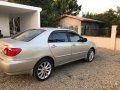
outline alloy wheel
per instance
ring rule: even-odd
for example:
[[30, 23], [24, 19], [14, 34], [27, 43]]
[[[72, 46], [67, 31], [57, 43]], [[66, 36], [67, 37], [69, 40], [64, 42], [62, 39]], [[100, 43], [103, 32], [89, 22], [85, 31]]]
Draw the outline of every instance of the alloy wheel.
[[94, 59], [94, 55], [95, 55], [93, 50], [91, 50], [89, 56], [89, 61], [92, 61]]
[[46, 62], [42, 62], [39, 66], [37, 70], [37, 74], [40, 79], [46, 79], [48, 76], [49, 78], [49, 76], [51, 73], [52, 66], [51, 66], [50, 62], [44, 61]]

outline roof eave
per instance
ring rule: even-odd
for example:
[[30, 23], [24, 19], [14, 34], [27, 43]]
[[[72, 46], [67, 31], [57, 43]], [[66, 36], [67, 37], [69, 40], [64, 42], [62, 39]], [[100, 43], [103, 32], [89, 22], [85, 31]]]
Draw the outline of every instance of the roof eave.
[[21, 4], [13, 3], [4, 1], [0, 1], [0, 6], [4, 6], [11, 7], [24, 9], [33, 10], [41, 12], [42, 10], [42, 8], [35, 7]]

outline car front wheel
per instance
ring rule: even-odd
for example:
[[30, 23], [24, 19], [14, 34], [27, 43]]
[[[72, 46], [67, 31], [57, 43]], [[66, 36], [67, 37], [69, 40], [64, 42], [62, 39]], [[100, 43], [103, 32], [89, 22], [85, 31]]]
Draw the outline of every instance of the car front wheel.
[[91, 62], [92, 62], [95, 56], [95, 52], [94, 49], [90, 49], [88, 52], [87, 56], [86, 61]]
[[52, 72], [53, 68], [53, 64], [51, 60], [45, 58], [41, 60], [35, 65], [35, 66], [33, 70], [33, 74], [36, 79], [42, 81], [43, 81], [49, 78]]

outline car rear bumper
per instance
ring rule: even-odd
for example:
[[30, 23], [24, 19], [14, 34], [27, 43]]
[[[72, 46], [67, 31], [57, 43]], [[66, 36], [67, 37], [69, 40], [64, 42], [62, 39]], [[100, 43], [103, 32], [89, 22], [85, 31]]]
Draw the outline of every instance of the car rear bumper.
[[36, 62], [34, 61], [36, 60], [29, 60], [15, 61], [7, 61], [0, 59], [0, 69], [5, 73], [9, 75], [15, 75], [19, 74], [28, 73], [32, 70]]

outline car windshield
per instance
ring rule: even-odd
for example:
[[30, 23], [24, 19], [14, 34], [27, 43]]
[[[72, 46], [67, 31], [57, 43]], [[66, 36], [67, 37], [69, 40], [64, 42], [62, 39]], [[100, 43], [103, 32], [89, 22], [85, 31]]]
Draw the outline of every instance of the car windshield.
[[46, 30], [37, 29], [39, 30], [29, 30], [19, 33], [11, 38], [14, 39], [16, 40], [29, 42], [30, 41], [40, 34], [44, 32]]

